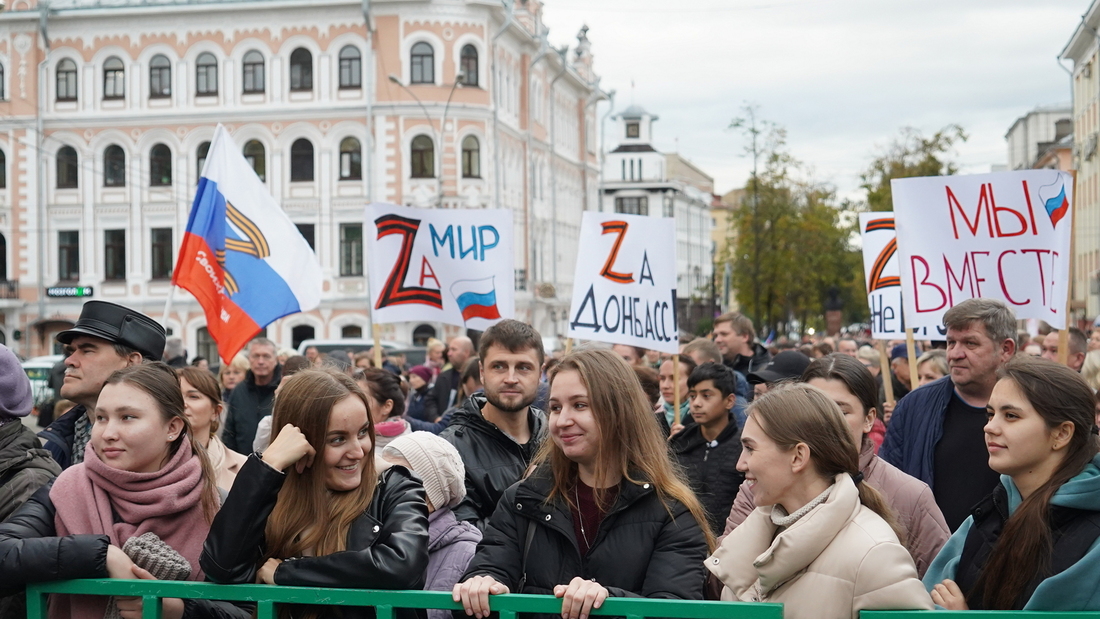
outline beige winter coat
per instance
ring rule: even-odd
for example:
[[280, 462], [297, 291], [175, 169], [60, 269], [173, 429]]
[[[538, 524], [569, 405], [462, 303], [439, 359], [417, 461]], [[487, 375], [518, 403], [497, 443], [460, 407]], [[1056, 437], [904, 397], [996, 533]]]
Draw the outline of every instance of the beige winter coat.
[[[868, 483], [881, 493], [895, 513], [899, 524], [906, 534], [904, 544], [913, 558], [919, 577], [923, 578], [925, 572], [951, 534], [932, 493], [927, 484], [907, 474], [875, 455], [872, 441], [864, 439], [860, 456], [860, 469], [865, 476], [864, 483]], [[755, 508], [751, 487], [747, 483], [742, 485], [726, 522], [725, 532], [726, 536], [740, 524]]]
[[860, 503], [857, 489], [849, 475], [837, 475], [831, 494], [827, 500], [777, 535], [778, 527], [771, 522], [772, 507], [760, 507], [753, 511], [745, 521], [726, 537], [715, 553], [706, 559], [705, 566], [723, 583], [722, 600], [784, 603], [784, 619], [858, 619], [860, 610], [931, 610], [934, 604], [918, 579], [912, 558], [883, 519]]

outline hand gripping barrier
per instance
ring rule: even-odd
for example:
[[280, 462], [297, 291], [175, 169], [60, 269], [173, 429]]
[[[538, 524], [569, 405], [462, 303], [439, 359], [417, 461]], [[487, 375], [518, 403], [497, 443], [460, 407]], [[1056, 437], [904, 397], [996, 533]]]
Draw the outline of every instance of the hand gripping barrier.
[[[261, 585], [221, 585], [193, 582], [140, 580], [88, 579], [39, 583], [27, 586], [27, 619], [47, 619], [47, 596], [52, 593], [144, 597], [143, 619], [161, 619], [160, 598], [181, 598], [255, 602], [257, 606], [256, 619], [275, 619], [275, 604], [283, 603], [335, 606], [375, 606], [377, 619], [394, 619], [394, 608], [409, 608], [461, 610], [461, 606], [453, 601], [450, 592], [424, 591], [394, 591], [351, 589], [338, 589]], [[593, 616], [624, 616], [628, 619], [659, 617], [674, 619], [783, 619], [782, 605], [633, 598], [608, 598], [600, 609], [593, 610]], [[508, 594], [491, 598], [492, 609], [499, 612], [501, 619], [515, 619], [516, 613], [536, 613], [561, 614], [561, 600], [547, 595]]]

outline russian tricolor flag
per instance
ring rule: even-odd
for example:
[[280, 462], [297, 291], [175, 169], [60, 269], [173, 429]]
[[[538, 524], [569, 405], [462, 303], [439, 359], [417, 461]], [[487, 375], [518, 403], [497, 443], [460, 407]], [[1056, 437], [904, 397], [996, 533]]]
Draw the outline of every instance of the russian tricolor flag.
[[488, 320], [494, 320], [502, 318], [497, 306], [496, 294], [493, 276], [481, 279], [459, 280], [452, 284], [451, 291], [458, 305], [464, 321], [468, 321], [474, 318], [480, 318]]
[[209, 149], [178, 256], [172, 282], [194, 295], [204, 310], [210, 335], [218, 344], [219, 355], [226, 364], [263, 328], [278, 318], [317, 307], [321, 298], [323, 275], [315, 253], [249, 165], [225, 128], [219, 123]]
[[1046, 211], [1054, 227], [1056, 227], [1060, 220], [1067, 214], [1069, 207], [1069, 202], [1066, 194], [1064, 182], [1060, 177], [1055, 183], [1041, 187], [1039, 191], [1040, 198], [1043, 202]]

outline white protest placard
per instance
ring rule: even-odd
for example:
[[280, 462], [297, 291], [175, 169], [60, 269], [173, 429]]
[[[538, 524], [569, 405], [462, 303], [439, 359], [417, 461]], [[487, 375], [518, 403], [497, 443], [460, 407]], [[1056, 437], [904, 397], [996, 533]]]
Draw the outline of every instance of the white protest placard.
[[636, 346], [668, 353], [678, 353], [678, 324], [676, 314], [676, 262], [675, 223], [673, 219], [588, 211], [583, 214], [579, 242], [579, 252], [574, 282], [568, 333], [570, 337]]
[[964, 176], [894, 179], [892, 185], [904, 309], [907, 326], [942, 330], [943, 312], [966, 299], [982, 297], [1003, 300], [1020, 319], [1043, 319], [1056, 329], [1066, 328], [1073, 198], [1072, 175], [1054, 170], [1022, 170], [1010, 172]]
[[[902, 292], [899, 269], [894, 213], [890, 212], [859, 213], [859, 219], [863, 253], [872, 338], [878, 340], [893, 340], [905, 338], [905, 325], [902, 304]], [[920, 339], [928, 337], [928, 329], [917, 329], [914, 336]]]
[[501, 319], [514, 317], [514, 263], [512, 214], [510, 210], [421, 209], [387, 204], [371, 204], [366, 209], [365, 235], [368, 251], [368, 271], [374, 322], [436, 321], [481, 330], [485, 329]]

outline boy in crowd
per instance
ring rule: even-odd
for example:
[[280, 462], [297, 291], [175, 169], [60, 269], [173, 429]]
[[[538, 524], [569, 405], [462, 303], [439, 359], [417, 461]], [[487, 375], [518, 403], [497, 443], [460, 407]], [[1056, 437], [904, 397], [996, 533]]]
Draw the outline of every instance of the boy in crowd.
[[733, 371], [721, 364], [710, 362], [700, 366], [691, 373], [688, 380], [688, 396], [691, 416], [695, 423], [688, 426], [670, 439], [670, 449], [684, 470], [690, 484], [707, 512], [708, 521], [716, 536], [722, 533], [725, 521], [745, 476], [736, 469], [741, 452], [740, 429], [731, 411], [736, 399]]

